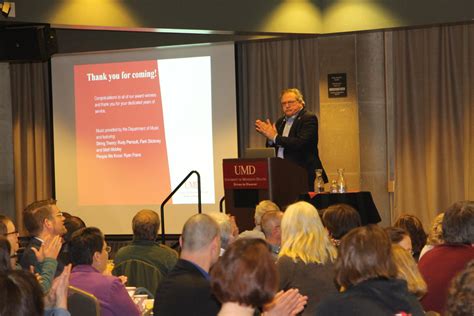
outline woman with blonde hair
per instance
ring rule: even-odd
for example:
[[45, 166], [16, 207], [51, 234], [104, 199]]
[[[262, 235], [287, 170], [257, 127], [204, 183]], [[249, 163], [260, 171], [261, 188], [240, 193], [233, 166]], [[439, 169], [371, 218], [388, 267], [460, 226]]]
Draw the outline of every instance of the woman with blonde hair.
[[422, 249], [420, 254], [419, 259], [425, 254], [436, 246], [443, 243], [444, 242], [442, 236], [442, 224], [444, 216], [444, 213], [440, 213], [434, 219], [432, 224], [431, 229], [428, 234], [427, 241], [425, 245]]
[[414, 295], [419, 299], [426, 293], [427, 289], [427, 285], [419, 271], [416, 262], [412, 256], [410, 252], [398, 245], [392, 245], [392, 251], [393, 259], [398, 270], [397, 277], [406, 281], [408, 287], [408, 291]]
[[307, 202], [298, 202], [291, 205], [286, 209], [281, 223], [282, 239], [282, 244], [277, 263], [280, 277], [280, 289], [285, 290], [292, 288], [297, 288], [302, 295], [308, 296], [308, 304], [301, 315], [314, 315], [315, 310], [320, 301], [329, 295], [337, 292], [334, 282], [334, 264], [337, 254], [337, 250], [333, 245], [327, 232], [323, 226], [321, 220], [315, 207]]

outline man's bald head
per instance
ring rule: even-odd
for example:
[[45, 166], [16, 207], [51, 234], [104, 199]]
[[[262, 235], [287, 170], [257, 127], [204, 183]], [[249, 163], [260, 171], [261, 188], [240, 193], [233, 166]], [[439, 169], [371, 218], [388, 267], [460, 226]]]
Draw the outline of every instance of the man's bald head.
[[185, 251], [191, 251], [191, 252], [199, 250], [209, 246], [216, 236], [219, 236], [220, 232], [218, 223], [208, 215], [204, 214], [196, 214], [189, 218], [184, 225], [182, 235], [182, 249]]

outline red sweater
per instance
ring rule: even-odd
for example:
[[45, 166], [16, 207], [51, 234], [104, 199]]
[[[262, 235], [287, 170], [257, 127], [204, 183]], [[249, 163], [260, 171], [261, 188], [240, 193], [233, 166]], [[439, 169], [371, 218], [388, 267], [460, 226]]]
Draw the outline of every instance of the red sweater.
[[420, 300], [425, 311], [435, 311], [442, 314], [445, 308], [449, 288], [451, 284], [451, 280], [461, 271], [466, 267], [467, 263], [474, 259], [474, 246], [459, 244], [447, 244], [437, 246], [425, 254], [418, 263], [418, 267], [423, 277], [427, 284], [427, 294]]

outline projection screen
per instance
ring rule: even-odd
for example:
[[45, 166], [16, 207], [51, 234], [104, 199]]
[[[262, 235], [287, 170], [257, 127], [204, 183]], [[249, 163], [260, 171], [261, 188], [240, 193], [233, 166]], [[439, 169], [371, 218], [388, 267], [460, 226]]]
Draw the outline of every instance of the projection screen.
[[[137, 50], [59, 55], [52, 57], [53, 114], [55, 178], [56, 198], [61, 209], [82, 218], [88, 226], [97, 226], [106, 234], [131, 234], [131, 220], [138, 210], [147, 208], [159, 212], [161, 202], [184, 178], [193, 169], [201, 174], [203, 212], [218, 211], [218, 204], [223, 194], [222, 159], [237, 157], [237, 130], [234, 53], [233, 43], [169, 47]], [[183, 224], [188, 217], [197, 212], [197, 178], [193, 175], [176, 194], [165, 208], [166, 233], [180, 233]]]

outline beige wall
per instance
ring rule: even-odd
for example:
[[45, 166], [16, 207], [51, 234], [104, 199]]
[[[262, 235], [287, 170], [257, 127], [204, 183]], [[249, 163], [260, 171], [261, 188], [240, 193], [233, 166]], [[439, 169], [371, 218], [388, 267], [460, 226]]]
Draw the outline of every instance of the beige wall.
[[[337, 169], [343, 167], [348, 190], [360, 190], [359, 131], [356, 74], [356, 64], [355, 35], [322, 37], [319, 42], [320, 92], [320, 142], [319, 147], [322, 160], [330, 181], [337, 178]], [[346, 73], [347, 79], [347, 97], [333, 98], [328, 98], [328, 91], [327, 76], [332, 73]]]
[[10, 85], [10, 78], [9, 63], [0, 63], [0, 213], [7, 215], [14, 218], [14, 189], [13, 166], [13, 154], [12, 131], [12, 111]]
[[387, 121], [392, 118], [386, 109], [384, 45], [383, 32], [357, 34], [356, 41], [357, 82], [358, 92], [359, 116], [360, 166], [361, 172], [360, 184], [362, 190], [371, 191], [375, 203], [378, 208], [382, 221], [382, 226], [389, 226], [391, 218], [389, 196], [387, 185], [389, 168], [387, 162], [387, 145], [392, 136], [387, 131]]
[[[320, 38], [319, 52], [320, 82], [320, 110], [319, 114], [320, 128], [320, 155], [330, 180], [337, 178], [337, 168], [344, 168], [348, 190], [370, 191], [381, 216], [383, 226], [390, 225], [390, 211], [389, 194], [387, 190], [387, 148], [385, 87], [384, 50], [383, 32], [363, 33]], [[348, 96], [343, 98], [328, 98], [327, 76], [331, 73], [346, 73]]]

